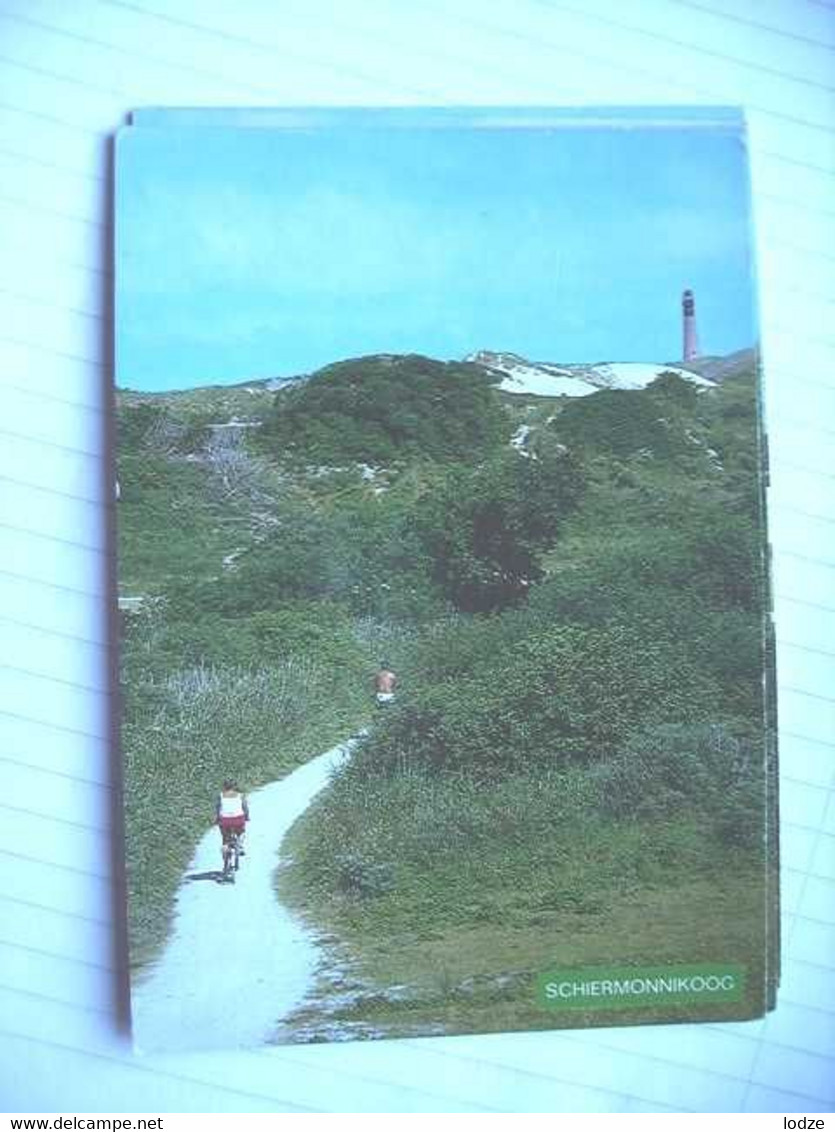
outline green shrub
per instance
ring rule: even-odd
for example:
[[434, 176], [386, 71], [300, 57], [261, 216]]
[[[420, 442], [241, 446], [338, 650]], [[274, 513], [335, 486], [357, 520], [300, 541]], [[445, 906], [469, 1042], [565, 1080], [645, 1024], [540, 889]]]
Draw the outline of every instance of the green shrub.
[[474, 613], [501, 609], [524, 601], [531, 587], [544, 576], [540, 553], [554, 543], [564, 519], [577, 508], [583, 489], [583, 472], [575, 460], [561, 451], [542, 449], [537, 458], [522, 459], [515, 453], [505, 453], [470, 469], [455, 469], [441, 489], [419, 502], [413, 527], [431, 560], [433, 577], [452, 602], [463, 611]]
[[667, 413], [659, 405], [658, 393], [653, 394], [646, 391], [603, 390], [589, 396], [572, 400], [563, 408], [552, 426], [560, 439], [566, 444], [623, 458], [645, 450], [660, 460], [669, 460], [688, 452], [685, 436], [672, 417], [676, 402], [670, 401]]
[[[399, 774], [410, 765], [428, 766], [448, 773], [463, 770], [481, 779], [504, 776], [525, 765], [556, 766], [602, 759], [614, 753], [627, 735], [643, 722], [696, 722], [712, 719], [719, 696], [718, 684], [675, 641], [646, 638], [619, 624], [603, 629], [559, 625], [511, 642], [499, 651], [500, 627], [487, 623], [484, 630], [492, 651], [482, 651], [477, 630], [458, 638], [456, 667], [416, 672], [399, 705], [384, 719], [354, 760], [370, 776], [382, 770]], [[467, 663], [462, 645], [471, 649]]]
[[696, 498], [689, 501], [683, 514], [673, 511], [651, 516], [651, 525], [635, 525], [617, 533], [617, 537], [590, 542], [584, 560], [562, 570], [555, 555], [553, 573], [531, 595], [532, 606], [543, 615], [601, 625], [621, 612], [646, 606], [647, 601], [661, 603], [670, 625], [680, 619], [677, 609], [693, 617], [697, 604], [704, 610], [741, 610], [759, 614], [763, 606], [764, 570], [760, 532], [748, 517], [729, 510], [728, 506]]
[[130, 620], [125, 627], [125, 657], [130, 669], [147, 675], [160, 674], [184, 668], [219, 666], [258, 669], [271, 665], [282, 665], [295, 658], [311, 658], [319, 663], [356, 671], [362, 663], [363, 652], [355, 640], [352, 620], [343, 608], [331, 603], [290, 602], [270, 610], [257, 610], [249, 615], [225, 616], [209, 607], [194, 611], [192, 617], [172, 616], [163, 608]]
[[647, 387], [647, 393], [649, 397], [656, 401], [676, 404], [690, 411], [696, 407], [702, 394], [697, 386], [692, 382], [671, 371], [663, 371], [656, 380]]
[[488, 450], [500, 440], [504, 417], [498, 398], [485, 371], [469, 363], [445, 363], [417, 355], [401, 356], [373, 356], [337, 363], [321, 370], [296, 387], [278, 392], [273, 413], [265, 421], [262, 440], [268, 450], [301, 462], [333, 464], [354, 460], [385, 464], [412, 456], [441, 460], [459, 460], [462, 454]]
[[763, 835], [765, 748], [763, 739], [751, 725], [739, 722], [696, 726], [669, 725], [643, 730], [628, 738], [617, 757], [596, 768], [594, 774], [601, 811], [619, 819], [637, 820], [670, 817], [681, 811], [700, 814], [725, 845], [753, 848], [762, 844]]

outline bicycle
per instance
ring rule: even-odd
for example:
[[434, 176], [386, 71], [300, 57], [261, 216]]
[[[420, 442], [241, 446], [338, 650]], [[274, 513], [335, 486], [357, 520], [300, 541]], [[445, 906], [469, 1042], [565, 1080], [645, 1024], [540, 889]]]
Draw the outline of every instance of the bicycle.
[[227, 883], [235, 883], [235, 875], [239, 868], [241, 852], [240, 839], [241, 833], [232, 829], [224, 839], [222, 847], [223, 861], [223, 868], [221, 881]]

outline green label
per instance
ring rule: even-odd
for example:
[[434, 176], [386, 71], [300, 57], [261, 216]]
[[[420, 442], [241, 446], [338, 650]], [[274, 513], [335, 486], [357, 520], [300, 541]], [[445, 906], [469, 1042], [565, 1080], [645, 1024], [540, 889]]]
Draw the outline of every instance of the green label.
[[537, 979], [537, 999], [540, 1005], [550, 1010], [591, 1009], [605, 1010], [637, 1008], [659, 1005], [688, 1004], [692, 1005], [739, 1002], [743, 997], [745, 974], [743, 966], [731, 964], [697, 964], [642, 967], [600, 967], [558, 970], [543, 973]]

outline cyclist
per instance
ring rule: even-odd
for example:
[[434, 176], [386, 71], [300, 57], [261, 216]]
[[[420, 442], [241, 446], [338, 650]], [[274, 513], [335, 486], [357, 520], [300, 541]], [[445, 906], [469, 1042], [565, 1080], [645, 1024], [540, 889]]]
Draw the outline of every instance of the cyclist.
[[216, 804], [216, 821], [221, 831], [223, 856], [225, 861], [233, 836], [237, 834], [239, 855], [244, 855], [243, 838], [246, 824], [249, 819], [249, 810], [246, 796], [239, 790], [236, 781], [227, 778], [224, 782]]

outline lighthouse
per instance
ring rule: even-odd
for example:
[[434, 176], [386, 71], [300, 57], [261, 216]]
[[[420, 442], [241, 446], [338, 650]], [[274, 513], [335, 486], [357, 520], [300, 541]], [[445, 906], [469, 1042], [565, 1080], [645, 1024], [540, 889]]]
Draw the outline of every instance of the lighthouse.
[[683, 292], [682, 301], [683, 347], [683, 361], [689, 361], [699, 356], [699, 347], [696, 327], [695, 306], [695, 300], [692, 290], [688, 289]]

